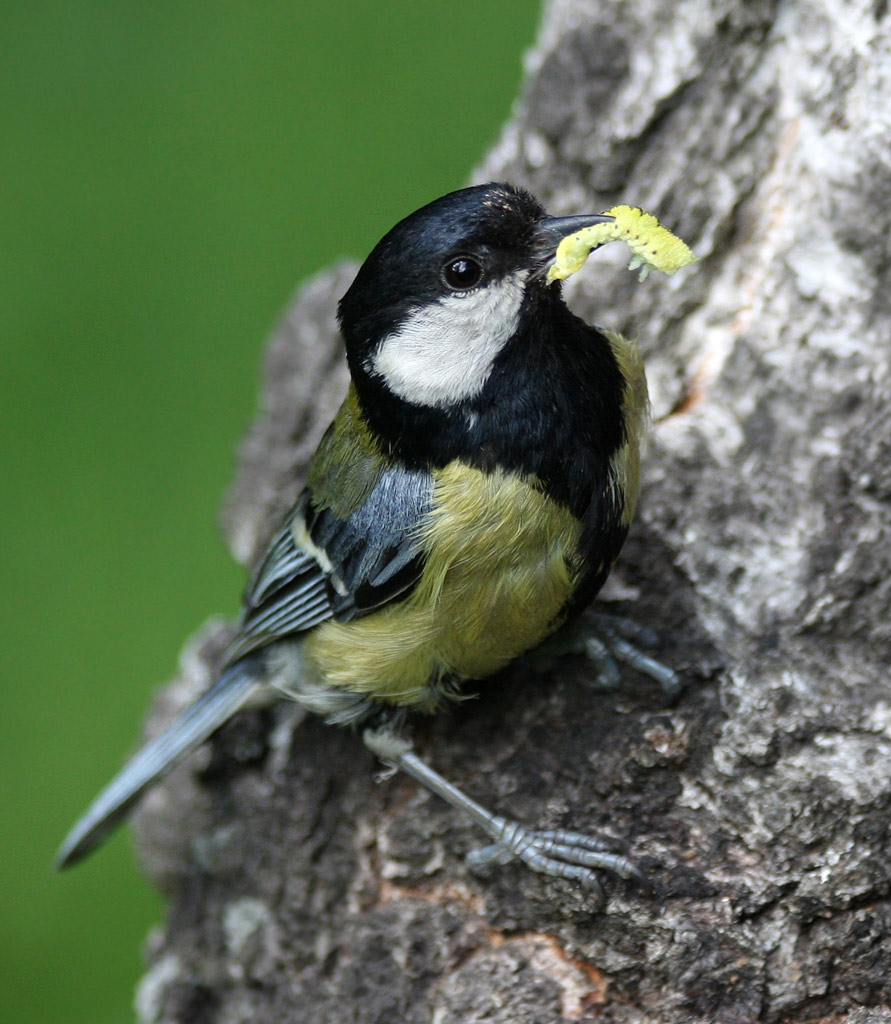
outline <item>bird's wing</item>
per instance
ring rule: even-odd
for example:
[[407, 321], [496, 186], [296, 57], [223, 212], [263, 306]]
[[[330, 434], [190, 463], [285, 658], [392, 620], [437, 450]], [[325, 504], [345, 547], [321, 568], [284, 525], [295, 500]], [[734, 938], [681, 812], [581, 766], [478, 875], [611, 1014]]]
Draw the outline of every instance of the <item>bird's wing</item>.
[[75, 862], [100, 842], [150, 785], [209, 736], [250, 698], [263, 674], [261, 655], [251, 653], [278, 639], [298, 634], [332, 617], [345, 621], [408, 595], [424, 568], [416, 544], [419, 522], [431, 506], [433, 485], [430, 473], [390, 468], [380, 471], [370, 492], [346, 518], [339, 518], [328, 508], [316, 508], [308, 488], [272, 541], [246, 593], [244, 614], [239, 631], [226, 654], [226, 666], [215, 683], [162, 733], [145, 745], [104, 789], [68, 835], [55, 861], [60, 868]]
[[418, 548], [418, 526], [433, 503], [433, 478], [428, 471], [389, 467], [380, 471], [377, 481], [364, 501], [343, 519], [328, 507], [316, 507], [310, 488], [305, 491], [287, 520], [275, 535], [245, 595], [245, 606], [240, 628], [226, 655], [229, 665], [251, 651], [305, 631], [330, 618], [345, 621], [370, 612], [390, 602], [406, 597], [417, 583], [423, 568], [423, 557]]

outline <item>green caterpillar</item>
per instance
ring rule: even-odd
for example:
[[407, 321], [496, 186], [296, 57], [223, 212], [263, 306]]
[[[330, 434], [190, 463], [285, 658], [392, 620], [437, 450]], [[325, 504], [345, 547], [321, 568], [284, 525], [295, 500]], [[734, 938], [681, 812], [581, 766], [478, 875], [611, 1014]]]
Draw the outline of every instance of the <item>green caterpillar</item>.
[[639, 208], [621, 205], [605, 211], [605, 215], [613, 217], [613, 221], [594, 225], [566, 237], [559, 243], [554, 262], [548, 272], [548, 281], [567, 279], [581, 269], [592, 249], [614, 240], [624, 241], [632, 251], [629, 269], [641, 268], [640, 280], [645, 279], [651, 267], [669, 275], [681, 267], [695, 262], [697, 257], [684, 242], [661, 224], [656, 217]]

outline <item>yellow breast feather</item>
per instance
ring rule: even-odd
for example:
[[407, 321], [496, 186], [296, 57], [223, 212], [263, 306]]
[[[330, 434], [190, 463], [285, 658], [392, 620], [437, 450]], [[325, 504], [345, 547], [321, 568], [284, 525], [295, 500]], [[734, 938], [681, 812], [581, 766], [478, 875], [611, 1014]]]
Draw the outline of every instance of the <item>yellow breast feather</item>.
[[437, 683], [446, 678], [461, 679], [486, 677], [536, 645], [552, 632], [577, 585], [576, 564], [580, 525], [568, 510], [550, 500], [527, 478], [499, 470], [485, 473], [456, 461], [435, 473], [434, 508], [419, 526], [418, 545], [428, 555], [421, 580], [408, 598], [350, 623], [325, 622], [305, 637], [303, 660], [325, 682], [399, 705], [418, 705], [427, 711], [438, 699]]

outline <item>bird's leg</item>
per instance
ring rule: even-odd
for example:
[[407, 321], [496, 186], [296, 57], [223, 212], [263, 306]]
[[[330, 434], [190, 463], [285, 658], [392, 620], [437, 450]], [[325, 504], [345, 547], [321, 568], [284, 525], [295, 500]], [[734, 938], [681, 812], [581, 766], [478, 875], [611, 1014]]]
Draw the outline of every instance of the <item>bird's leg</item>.
[[599, 613], [571, 621], [534, 651], [530, 657], [533, 661], [541, 659], [545, 665], [554, 657], [569, 653], [583, 653], [593, 662], [597, 670], [597, 685], [604, 690], [617, 689], [621, 683], [621, 675], [618, 663], [623, 663], [655, 680], [670, 700], [674, 700], [680, 693], [683, 685], [681, 678], [675, 671], [642, 651], [640, 647], [655, 647], [659, 640], [652, 631], [627, 618]]
[[367, 747], [385, 763], [403, 771], [454, 807], [467, 813], [493, 840], [492, 844], [468, 854], [467, 861], [471, 870], [480, 870], [497, 863], [506, 863], [516, 857], [537, 872], [578, 882], [593, 891], [598, 901], [602, 901], [603, 893], [596, 870], [609, 871], [623, 878], [646, 884], [645, 876], [629, 858], [610, 849], [608, 843], [596, 837], [565, 830], [531, 830], [514, 821], [493, 814], [469, 797], [414, 754], [409, 744], [389, 730], [367, 730], [362, 737]]

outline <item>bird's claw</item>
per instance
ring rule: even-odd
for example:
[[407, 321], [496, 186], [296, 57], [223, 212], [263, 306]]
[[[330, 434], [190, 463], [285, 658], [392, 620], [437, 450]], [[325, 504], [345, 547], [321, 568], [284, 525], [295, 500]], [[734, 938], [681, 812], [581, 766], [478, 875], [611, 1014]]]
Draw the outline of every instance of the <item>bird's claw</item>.
[[646, 877], [630, 858], [611, 849], [609, 843], [597, 837], [567, 830], [531, 830], [517, 823], [499, 819], [498, 823], [504, 835], [497, 842], [470, 852], [465, 860], [472, 871], [484, 871], [492, 864], [504, 864], [515, 858], [519, 859], [535, 871], [554, 877], [569, 879], [582, 885], [594, 894], [599, 904], [603, 901], [603, 891], [597, 872], [607, 871], [646, 886]]
[[582, 642], [583, 651], [598, 669], [598, 682], [602, 689], [615, 689], [620, 685], [621, 677], [617, 662], [623, 663], [655, 680], [670, 700], [676, 699], [683, 687], [682, 679], [677, 672], [643, 652], [639, 646], [652, 647], [658, 645], [658, 638], [652, 631], [627, 618], [603, 614], [597, 614], [592, 617], [594, 635], [587, 635]]

